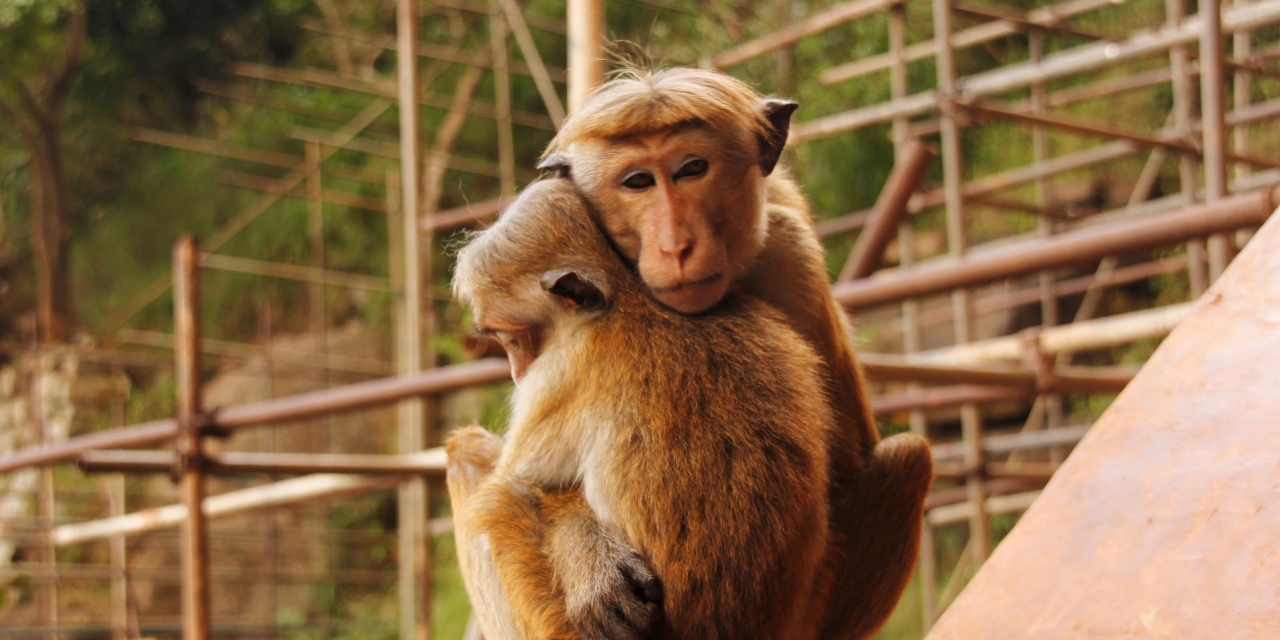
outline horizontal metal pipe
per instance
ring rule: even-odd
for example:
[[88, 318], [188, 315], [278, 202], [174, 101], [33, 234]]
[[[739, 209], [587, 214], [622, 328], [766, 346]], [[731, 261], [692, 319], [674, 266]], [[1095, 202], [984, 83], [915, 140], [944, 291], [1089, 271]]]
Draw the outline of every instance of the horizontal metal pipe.
[[[334, 473], [384, 475], [443, 475], [447, 459], [442, 447], [425, 451], [406, 455], [276, 453], [227, 452], [208, 455], [205, 470], [213, 474], [256, 473], [287, 474]], [[174, 468], [175, 455], [172, 451], [96, 450], [80, 454], [79, 465], [84, 472], [168, 472]]]
[[[1052, 80], [1141, 57], [1160, 53], [1172, 47], [1194, 43], [1199, 38], [1200, 16], [1192, 16], [1175, 28], [1163, 27], [1141, 31], [1120, 42], [1095, 42], [1056, 53], [1041, 60], [1019, 63], [961, 78], [957, 83], [958, 97], [986, 97], [1024, 88], [1036, 82]], [[794, 145], [889, 121], [896, 117], [909, 117], [937, 110], [939, 96], [931, 90], [909, 96], [796, 124], [792, 128], [788, 144]], [[1235, 5], [1222, 13], [1222, 29], [1227, 32], [1251, 29], [1280, 21], [1280, 0], [1267, 0], [1245, 5]]]
[[[859, 356], [864, 373], [871, 379], [901, 380], [932, 384], [988, 385], [1018, 388], [1031, 391], [1036, 389], [1038, 380], [1034, 372], [1019, 366], [983, 365], [966, 364], [953, 361], [948, 363], [922, 361], [924, 355], [908, 357], [885, 354], [863, 354]], [[1133, 367], [1076, 367], [1064, 366], [1055, 368], [1053, 384], [1058, 392], [1076, 392], [1116, 393], [1122, 390], [1138, 371]]]
[[[205, 517], [213, 518], [255, 510], [393, 487], [402, 480], [395, 476], [364, 476], [344, 474], [314, 474], [207, 497], [201, 502]], [[59, 526], [52, 530], [50, 537], [54, 545], [60, 546], [84, 542], [114, 535], [132, 534], [179, 525], [187, 516], [187, 506], [179, 503], [100, 520]]]
[[1276, 193], [1271, 188], [1186, 208], [1181, 211], [1156, 218], [1131, 221], [1071, 231], [1035, 242], [974, 258], [966, 258], [866, 279], [836, 284], [832, 288], [833, 295], [838, 302], [850, 309], [864, 308], [986, 283], [1034, 271], [1099, 260], [1104, 257], [1174, 244], [1265, 222], [1277, 205]]
[[717, 69], [723, 70], [782, 47], [789, 45], [807, 36], [822, 32], [842, 24], [876, 12], [884, 11], [899, 4], [902, 0], [856, 0], [834, 6], [818, 13], [802, 21], [782, 28], [768, 35], [748, 42], [718, 54], [705, 65]]
[[[1029, 11], [1024, 17], [1028, 21], [1046, 25], [1062, 21], [1076, 15], [1123, 3], [1127, 0], [1075, 0]], [[894, 63], [895, 55], [891, 52], [835, 66], [822, 72], [818, 79], [823, 84], [830, 85], [891, 67]], [[1024, 27], [1007, 20], [995, 20], [953, 33], [950, 38], [951, 45], [957, 49], [990, 41], [999, 38], [1019, 33]], [[907, 61], [921, 60], [935, 55], [937, 51], [936, 39], [909, 45], [901, 54]]]
[[[1195, 303], [1182, 303], [1040, 329], [1037, 345], [1040, 354], [1047, 356], [1063, 352], [1075, 352], [1127, 344], [1142, 339], [1164, 337], [1189, 315]], [[1027, 343], [1021, 335], [1004, 336], [912, 354], [911, 362], [958, 366], [966, 366], [1004, 361], [1021, 362], [1026, 356]]]
[[213, 415], [213, 421], [218, 427], [237, 428], [312, 417], [384, 404], [411, 397], [431, 395], [484, 384], [510, 380], [510, 364], [504, 359], [492, 358], [428, 370], [419, 373], [357, 383], [331, 389], [299, 394], [267, 401], [232, 406], [220, 409]]
[[[1064, 427], [1027, 432], [985, 436], [982, 441], [982, 448], [985, 453], [1001, 455], [1021, 451], [1044, 449], [1060, 446], [1072, 446], [1078, 443], [1089, 430], [1089, 425]], [[960, 460], [963, 456], [964, 442], [934, 444], [932, 448], [934, 460]]]
[[1032, 390], [1005, 386], [987, 386], [971, 384], [961, 384], [952, 386], [929, 388], [921, 390], [875, 397], [871, 400], [873, 414], [880, 416], [914, 410], [940, 409], [970, 403], [978, 404], [995, 402], [1024, 400], [1034, 395]]
[[[479, 385], [510, 380], [510, 365], [505, 359], [488, 358], [481, 360], [434, 369], [415, 374], [357, 383], [333, 389], [306, 393], [218, 409], [211, 417], [212, 424], [227, 428], [238, 428], [313, 417], [335, 412], [358, 409], [391, 402], [410, 397], [444, 393]], [[147, 446], [173, 438], [178, 430], [176, 419], [165, 419], [133, 426], [107, 430], [75, 437], [53, 445], [29, 448], [0, 458], [0, 473], [22, 468], [72, 460], [89, 450], [132, 448]]]

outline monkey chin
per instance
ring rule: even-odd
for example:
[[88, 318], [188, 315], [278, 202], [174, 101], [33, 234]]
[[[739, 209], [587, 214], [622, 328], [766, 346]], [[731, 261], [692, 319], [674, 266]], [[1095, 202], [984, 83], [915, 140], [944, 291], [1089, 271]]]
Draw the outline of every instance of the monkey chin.
[[655, 299], [665, 306], [679, 313], [689, 315], [702, 313], [718, 303], [726, 294], [729, 284], [728, 280], [721, 272], [696, 281], [679, 283], [673, 286], [663, 287], [651, 287], [650, 289]]

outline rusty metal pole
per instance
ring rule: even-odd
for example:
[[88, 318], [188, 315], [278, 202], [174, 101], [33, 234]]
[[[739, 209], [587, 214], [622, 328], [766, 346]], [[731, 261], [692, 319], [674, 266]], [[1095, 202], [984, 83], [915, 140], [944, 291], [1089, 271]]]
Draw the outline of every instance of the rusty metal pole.
[[[321, 166], [322, 158], [320, 143], [315, 141], [307, 141], [304, 159], [307, 174], [306, 183], [311, 267], [319, 277], [309, 285], [309, 321], [317, 359], [322, 366], [316, 369], [318, 388], [327, 388], [330, 382], [328, 338], [327, 332], [324, 223], [323, 211], [324, 201]], [[327, 452], [332, 440], [331, 419], [326, 416], [318, 419], [312, 441], [319, 440], [318, 449]]]
[[498, 0], [489, 0], [489, 21], [491, 53], [493, 64], [495, 103], [498, 139], [498, 158], [500, 185], [502, 197], [513, 197], [516, 190], [514, 147], [512, 124], [512, 109], [509, 67], [508, 27], [501, 4]]
[[[1201, 117], [1202, 122], [1206, 201], [1213, 202], [1225, 197], [1227, 189], [1226, 170], [1226, 132], [1224, 122], [1225, 105], [1224, 86], [1223, 44], [1220, 0], [1200, 0], [1199, 7], [1202, 28], [1200, 38]], [[1216, 280], [1225, 269], [1230, 257], [1225, 233], [1217, 233], [1208, 239], [1209, 277], [1210, 282]]]
[[[417, 223], [421, 216], [420, 125], [418, 107], [419, 86], [417, 73], [419, 16], [418, 0], [397, 0], [397, 74], [400, 124], [401, 216], [403, 226], [404, 260], [401, 329], [396, 353], [399, 372], [403, 374], [421, 371], [423, 363], [422, 322], [423, 266], [421, 251], [424, 240]], [[399, 624], [401, 640], [425, 640], [429, 639], [430, 593], [426, 531], [427, 507], [427, 488], [424, 480], [417, 478], [402, 483], [398, 497], [398, 562]], [[404, 453], [421, 450], [425, 441], [425, 405], [419, 397], [401, 401], [398, 409], [399, 427], [399, 452]]]
[[[1245, 69], [1235, 68], [1233, 78], [1233, 111], [1241, 110], [1251, 103], [1251, 88], [1253, 76]], [[1234, 32], [1232, 56], [1238, 62], [1247, 63], [1252, 53], [1252, 32], [1247, 29]], [[1233, 131], [1233, 150], [1236, 155], [1247, 154], [1249, 149], [1249, 127], [1246, 123], [1236, 126]], [[1246, 163], [1236, 163], [1235, 177], [1239, 180], [1249, 175], [1252, 168]], [[1246, 4], [1248, 0], [1234, 0], [1233, 5], [1240, 6]]]
[[[1188, 139], [1192, 136], [1192, 88], [1189, 70], [1189, 57], [1186, 45], [1170, 47], [1169, 53], [1174, 103], [1175, 125], [1181, 138]], [[1204, 248], [1201, 239], [1193, 239], [1187, 243], [1189, 287], [1192, 299], [1198, 298], [1207, 287], [1207, 277], [1204, 271], [1205, 257]], [[1187, 205], [1195, 201], [1198, 181], [1195, 155], [1187, 152], [1178, 153], [1180, 190]], [[1166, 22], [1172, 29], [1180, 25], [1185, 15], [1185, 0], [1166, 0]]]
[[198, 273], [199, 256], [195, 240], [188, 236], [178, 241], [173, 252], [173, 288], [175, 335], [175, 374], [177, 389], [177, 416], [179, 431], [175, 442], [179, 458], [180, 492], [188, 513], [180, 529], [180, 548], [182, 579], [182, 621], [184, 640], [207, 640], [209, 636], [209, 580], [207, 523], [203, 509], [205, 490], [205, 476], [203, 472], [201, 385], [199, 356], [200, 320]]
[[[922, 629], [928, 631], [933, 622], [933, 612], [936, 607], [937, 562], [933, 528], [926, 519], [922, 523], [920, 552], [917, 568], [921, 589]], [[904, 51], [906, 44], [906, 12], [903, 4], [897, 4], [889, 9], [888, 37], [890, 54], [893, 58], [890, 70], [890, 91], [892, 99], [900, 99], [909, 94], [909, 79]], [[909, 299], [902, 302], [903, 351], [908, 354], [921, 350], [920, 338], [919, 300]], [[898, 223], [898, 244], [901, 269], [910, 269], [915, 260], [914, 251], [915, 247], [914, 230], [909, 216]], [[909, 118], [904, 116], [893, 119], [892, 130], [895, 153], [895, 165], [903, 156], [910, 126]], [[913, 408], [908, 415], [908, 425], [911, 432], [928, 439], [928, 424], [925, 411]], [[908, 392], [922, 392], [919, 383], [908, 384]]]
[[603, 33], [605, 26], [605, 16], [603, 0], [568, 0], [567, 11], [568, 35], [568, 113], [573, 113], [584, 104], [589, 93], [603, 81], [605, 70]]
[[[1059, 323], [1058, 301], [1054, 289], [1056, 274], [1052, 269], [1039, 272], [1039, 281], [1041, 296], [1041, 325], [1052, 326]], [[1063, 422], [1062, 397], [1059, 393], [1046, 393], [1043, 400], [1046, 427], [1051, 429], [1061, 427]], [[1036, 124], [1032, 128], [1034, 164], [1039, 165], [1049, 159], [1051, 152], [1048, 132], [1043, 126]], [[1035, 181], [1036, 204], [1043, 211], [1047, 211], [1051, 205], [1052, 198], [1051, 185], [1047, 177], [1040, 176]], [[1044, 57], [1044, 30], [1034, 30], [1029, 35], [1030, 56], [1033, 61], [1042, 61]], [[1043, 115], [1045, 111], [1045, 90], [1043, 81], [1037, 81], [1032, 85], [1031, 98], [1032, 112], [1037, 115]], [[1055, 233], [1055, 221], [1048, 215], [1042, 213], [1038, 218], [1037, 230], [1039, 237], [1049, 237]], [[1052, 462], [1059, 462], [1064, 453], [1061, 448], [1051, 449], [1050, 456]]]
[[[962, 259], [967, 251], [967, 237], [962, 189], [963, 179], [959, 124], [956, 119], [955, 69], [949, 0], [933, 0], [934, 39], [937, 44], [937, 89], [940, 111], [940, 128], [944, 175], [944, 189], [948, 245], [951, 257]], [[968, 521], [975, 563], [980, 564], [987, 558], [989, 539], [981, 472], [975, 471], [966, 480], [972, 510]], [[965, 287], [952, 290], [953, 319], [956, 344], [961, 344], [971, 340], [969, 293]], [[967, 403], [961, 407], [962, 430], [967, 443], [978, 456], [970, 468], [980, 470], [981, 452], [981, 418], [976, 405]]]
[[934, 154], [928, 145], [917, 139], [906, 141], [896, 152], [895, 165], [882, 190], [862, 231], [837, 279], [844, 281], [870, 276], [880, 264], [885, 249], [892, 239], [899, 222], [907, 212], [907, 204], [918, 185]]
[[[38, 526], [45, 537], [39, 552], [39, 562], [48, 574], [40, 586], [37, 599], [42, 623], [54, 632], [49, 635], [56, 639], [56, 631], [59, 627], [57, 565], [56, 551], [50, 535], [56, 525], [56, 486], [52, 468], [46, 467], [39, 470], [36, 509]], [[39, 339], [40, 333], [37, 326], [32, 333], [32, 359], [34, 363], [29, 393], [29, 403], [32, 420], [36, 428], [38, 441], [46, 447], [53, 443], [52, 432], [45, 413], [45, 387], [46, 357], [43, 353]], [[55, 366], [54, 359], [49, 359], [49, 367]]]

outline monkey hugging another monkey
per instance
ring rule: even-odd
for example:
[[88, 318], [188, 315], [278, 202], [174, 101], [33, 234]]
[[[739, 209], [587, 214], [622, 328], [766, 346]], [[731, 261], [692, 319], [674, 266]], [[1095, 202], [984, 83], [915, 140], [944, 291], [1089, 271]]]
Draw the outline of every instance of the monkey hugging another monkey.
[[454, 289], [474, 306], [478, 326], [503, 342], [516, 377], [512, 422], [504, 444], [481, 430], [466, 430], [450, 441], [450, 485], [463, 576], [487, 638], [863, 638], [882, 625], [906, 586], [918, 549], [923, 500], [931, 481], [931, 458], [924, 440], [906, 434], [880, 441], [867, 406], [844, 316], [830, 296], [823, 257], [802, 196], [790, 177], [775, 169], [795, 104], [761, 97], [739, 81], [714, 71], [677, 69], [621, 77], [599, 88], [552, 142], [543, 164], [560, 175], [536, 184], [459, 255]]

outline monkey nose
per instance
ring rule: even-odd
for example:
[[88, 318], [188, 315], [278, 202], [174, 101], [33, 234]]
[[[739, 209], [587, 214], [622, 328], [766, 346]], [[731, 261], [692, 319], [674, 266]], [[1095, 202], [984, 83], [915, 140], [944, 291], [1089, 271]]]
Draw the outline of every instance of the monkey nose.
[[673, 266], [678, 276], [683, 279], [686, 266], [693, 255], [694, 249], [694, 242], [692, 237], [683, 234], [683, 236], [670, 238], [658, 245], [663, 259]]

